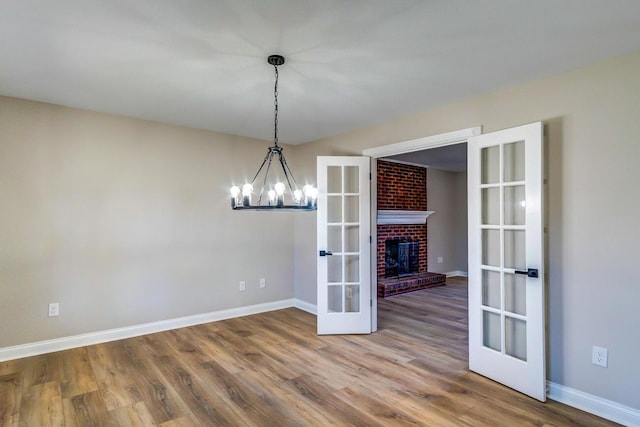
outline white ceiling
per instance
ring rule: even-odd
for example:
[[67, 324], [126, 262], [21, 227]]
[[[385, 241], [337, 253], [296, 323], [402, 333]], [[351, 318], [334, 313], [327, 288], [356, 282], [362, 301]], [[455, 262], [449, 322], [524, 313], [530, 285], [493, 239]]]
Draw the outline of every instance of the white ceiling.
[[394, 160], [406, 163], [455, 172], [462, 172], [467, 170], [467, 142], [438, 147], [414, 152], [407, 153], [385, 157], [385, 159]]
[[640, 1], [634, 0], [167, 0], [0, 0], [0, 94], [270, 140], [273, 132], [273, 68], [265, 62], [268, 54], [282, 53], [288, 62], [280, 68], [280, 141], [290, 143], [301, 143], [378, 123], [438, 105], [566, 71], [596, 61], [640, 50]]

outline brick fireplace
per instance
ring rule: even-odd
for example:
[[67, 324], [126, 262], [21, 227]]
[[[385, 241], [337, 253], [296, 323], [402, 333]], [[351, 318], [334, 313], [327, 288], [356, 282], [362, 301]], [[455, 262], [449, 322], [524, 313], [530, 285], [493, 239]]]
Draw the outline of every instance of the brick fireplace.
[[[427, 272], [428, 249], [427, 234], [427, 224], [377, 224], [377, 262], [378, 296], [383, 297], [444, 283], [445, 276]], [[427, 169], [422, 167], [380, 160], [377, 164], [377, 210], [414, 211], [427, 211]], [[385, 267], [385, 261], [389, 258], [386, 252], [390, 241], [397, 241], [411, 243], [418, 251], [417, 270], [414, 274], [398, 274], [394, 276], [389, 274], [390, 269]]]

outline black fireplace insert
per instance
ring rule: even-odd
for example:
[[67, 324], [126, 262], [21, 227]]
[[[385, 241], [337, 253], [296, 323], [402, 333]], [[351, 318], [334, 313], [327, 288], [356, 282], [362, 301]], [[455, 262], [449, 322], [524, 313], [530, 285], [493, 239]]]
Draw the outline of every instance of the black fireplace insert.
[[389, 239], [385, 241], [385, 277], [400, 277], [418, 273], [419, 269], [419, 242], [405, 239]]

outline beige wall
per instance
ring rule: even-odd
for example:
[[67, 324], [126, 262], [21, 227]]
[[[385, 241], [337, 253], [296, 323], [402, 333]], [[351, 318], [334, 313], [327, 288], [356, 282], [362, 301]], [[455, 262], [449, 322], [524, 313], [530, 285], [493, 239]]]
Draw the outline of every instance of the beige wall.
[[[278, 300], [294, 297], [292, 213], [231, 212], [227, 188], [251, 176], [266, 154], [267, 143], [208, 132], [95, 113], [0, 96], [0, 326], [0, 348], [8, 346]], [[60, 317], [47, 318], [47, 303], [60, 302]], [[247, 292], [238, 292], [238, 280], [247, 280]], [[267, 278], [267, 288], [258, 289], [259, 277]]]
[[[427, 172], [427, 190], [428, 210], [436, 212], [428, 218], [428, 271], [438, 273], [467, 272], [467, 228], [466, 215], [467, 207], [466, 172], [453, 172], [430, 168]], [[442, 257], [442, 263], [437, 262], [438, 257]]]
[[[548, 249], [549, 361], [549, 379], [553, 382], [640, 409], [640, 365], [637, 361], [640, 348], [637, 329], [640, 322], [640, 279], [633, 269], [640, 257], [639, 236], [640, 199], [639, 195], [640, 123], [640, 52], [633, 55], [594, 65], [555, 77], [507, 89], [396, 120], [373, 127], [296, 147], [295, 168], [315, 170], [315, 155], [360, 155], [364, 149], [479, 125], [487, 132], [541, 120], [546, 124], [547, 140], [549, 243]], [[296, 263], [295, 282], [297, 296], [315, 304], [315, 229], [310, 218], [296, 220]], [[591, 350], [593, 345], [609, 348], [609, 367], [605, 369], [591, 364]]]
[[455, 248], [456, 252], [454, 256], [456, 265], [456, 271], [468, 272], [468, 232], [467, 199], [467, 171], [456, 173], [456, 178], [455, 189], [457, 200], [455, 216], [456, 225], [455, 230], [456, 247]]

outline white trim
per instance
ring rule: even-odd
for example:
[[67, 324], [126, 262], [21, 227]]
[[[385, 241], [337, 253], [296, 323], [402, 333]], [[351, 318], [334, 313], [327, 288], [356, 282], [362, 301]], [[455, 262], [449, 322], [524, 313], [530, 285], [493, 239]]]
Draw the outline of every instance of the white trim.
[[456, 270], [458, 271], [453, 271], [447, 272], [445, 273], [446, 277], [468, 277], [468, 273], [464, 271]]
[[470, 128], [420, 138], [363, 150], [363, 155], [375, 158], [401, 154], [423, 150], [427, 148], [434, 148], [453, 144], [466, 142], [469, 137], [480, 135], [482, 132], [482, 126], [478, 126]]
[[429, 169], [429, 165], [420, 164], [407, 161], [398, 160], [390, 158], [384, 158], [380, 160], [382, 160], [385, 162], [399, 164], [406, 165], [423, 168], [425, 169]]
[[567, 405], [577, 408], [604, 418], [630, 427], [635, 426], [640, 426], [640, 410], [629, 407], [610, 400], [605, 399], [559, 384], [547, 381], [548, 391], [548, 398]]
[[377, 210], [377, 225], [408, 224], [426, 224], [427, 218], [435, 212], [433, 211], [422, 211], [400, 210]]
[[314, 315], [317, 315], [317, 306], [315, 305], [299, 299], [294, 299], [293, 301], [293, 305], [294, 307], [307, 312]]
[[372, 243], [377, 241], [377, 182], [378, 160], [372, 157], [370, 165], [370, 176], [371, 180], [370, 185], [371, 200], [370, 219], [370, 248], [371, 288], [370, 292], [371, 320], [371, 332], [376, 332], [378, 328], [377, 285], [377, 244]]
[[159, 332], [206, 323], [288, 308], [296, 306], [296, 300], [291, 299], [277, 301], [229, 309], [148, 323], [66, 337], [0, 348], [0, 362], [85, 346], [134, 337]]

